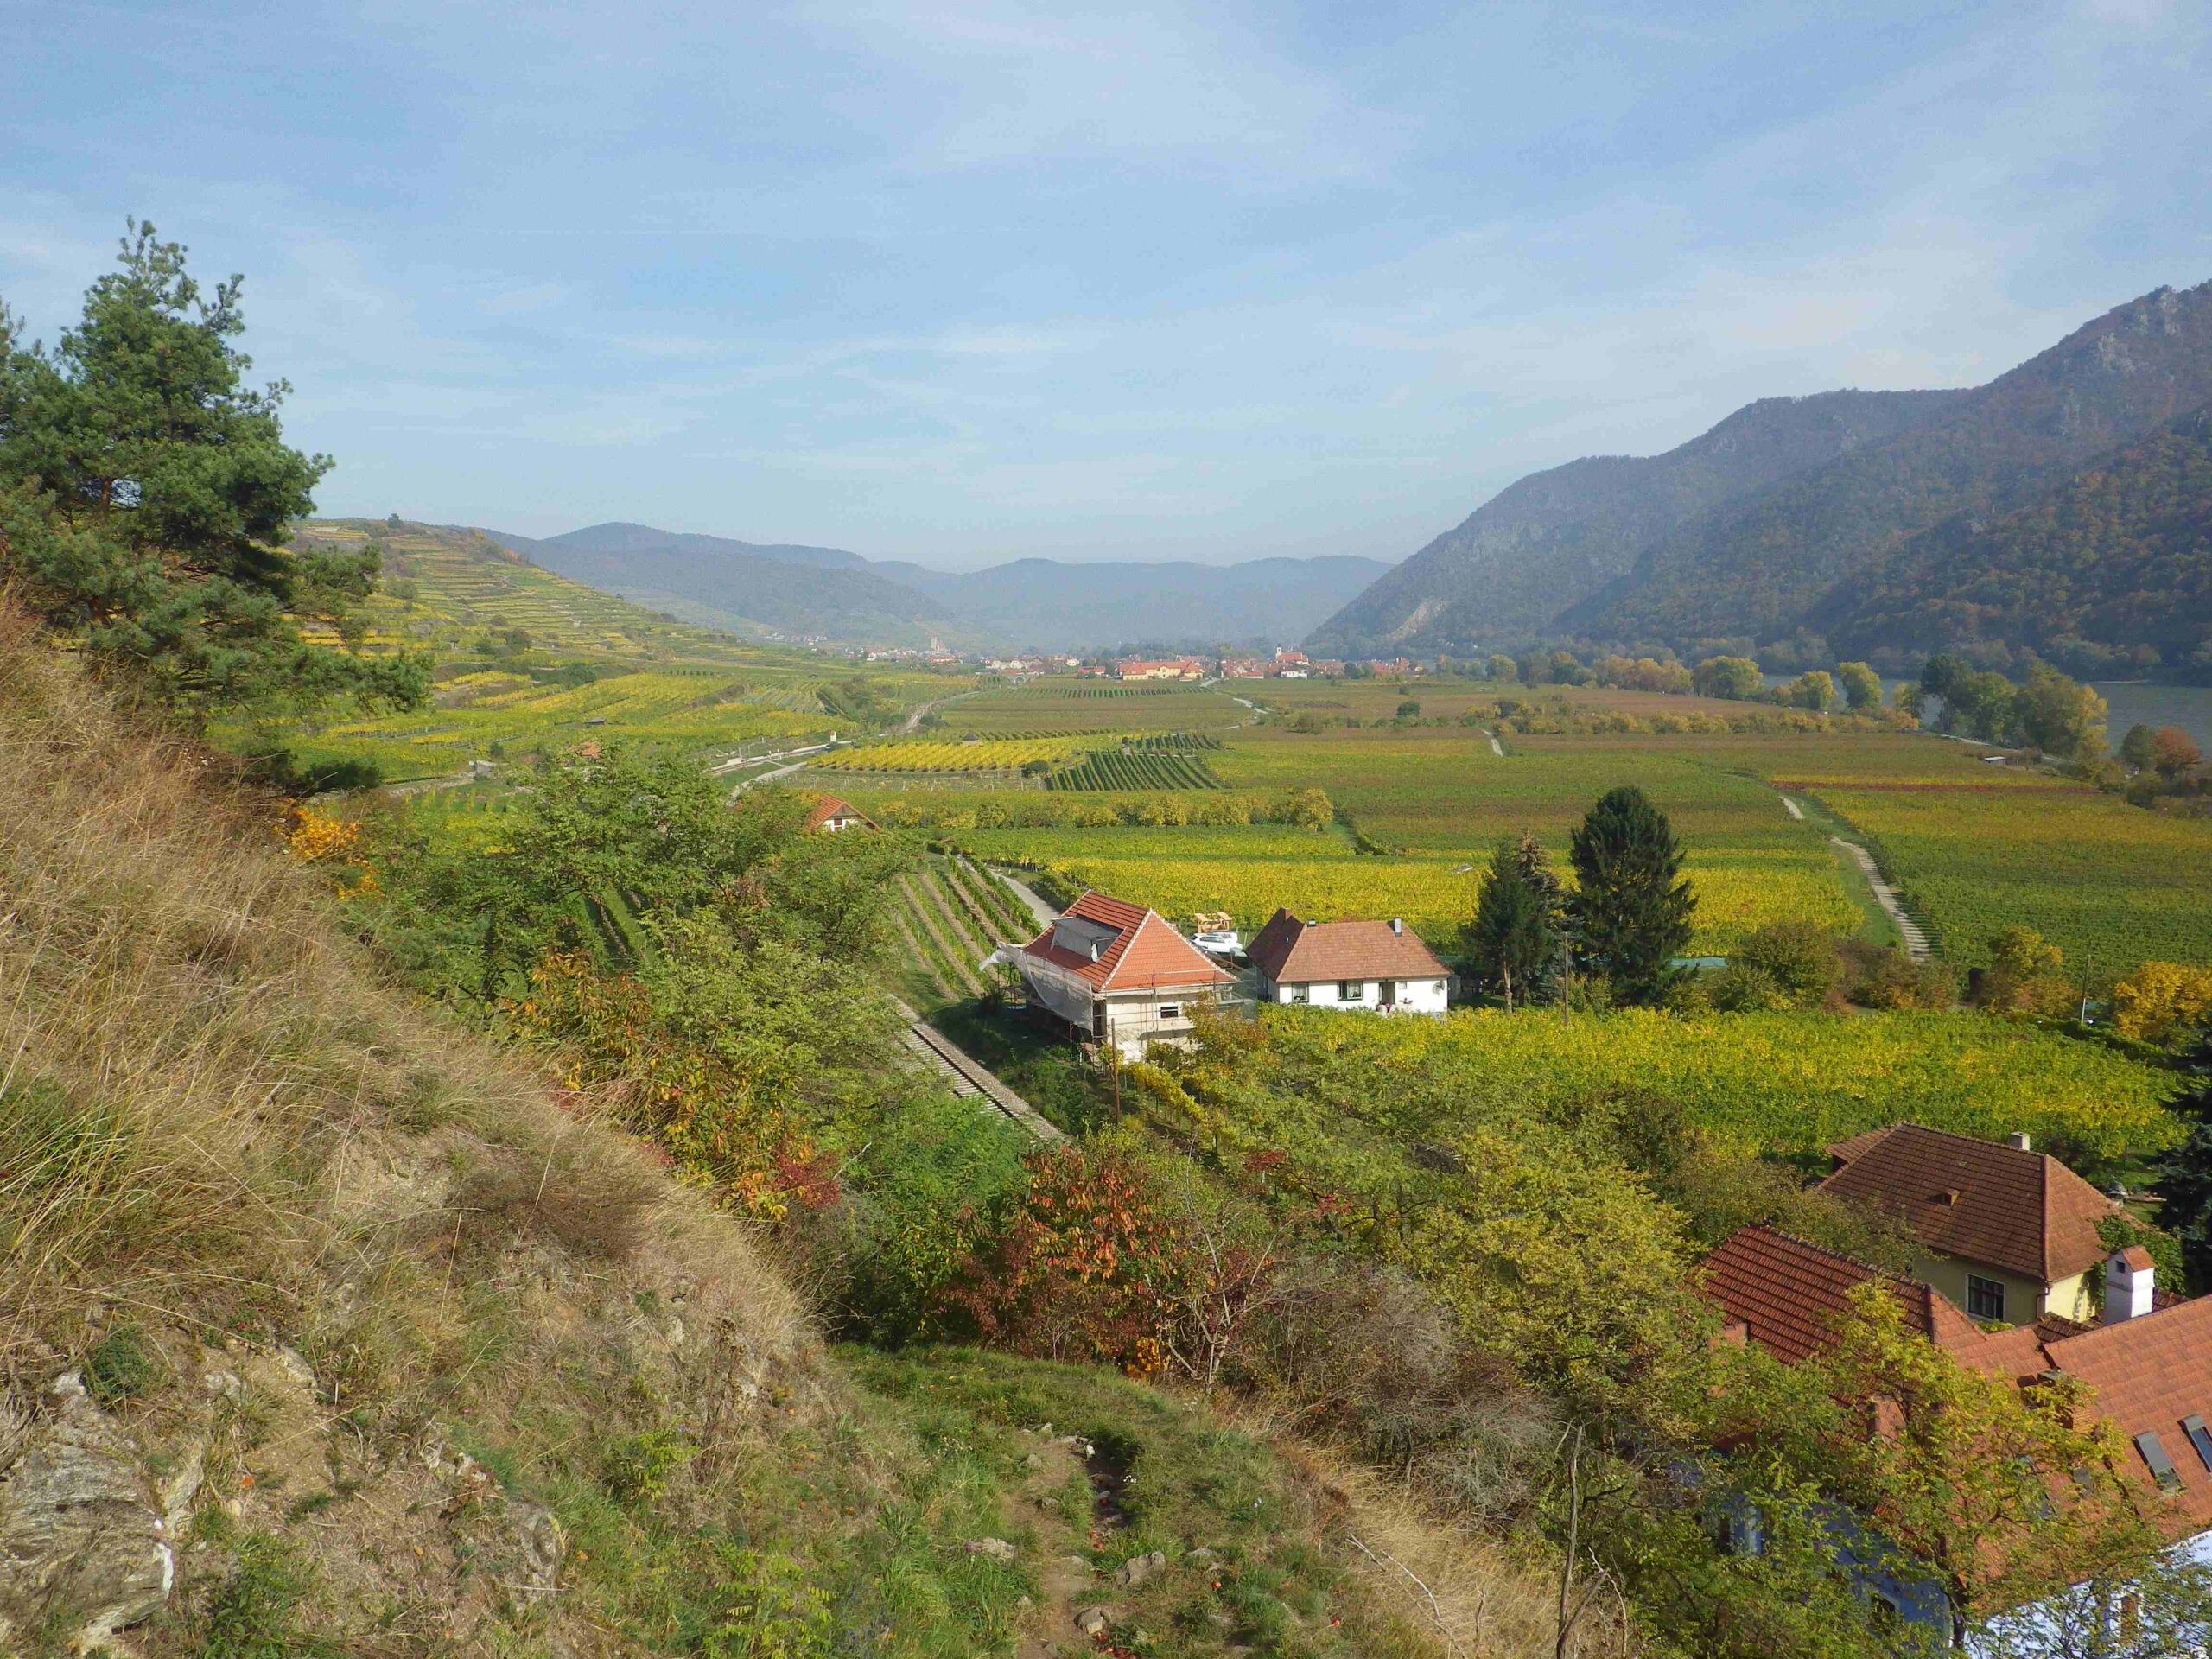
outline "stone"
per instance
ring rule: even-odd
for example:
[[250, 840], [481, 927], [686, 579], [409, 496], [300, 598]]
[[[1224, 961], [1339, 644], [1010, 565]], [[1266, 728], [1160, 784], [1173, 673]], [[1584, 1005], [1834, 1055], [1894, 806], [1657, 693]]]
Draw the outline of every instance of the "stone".
[[1073, 1624], [1082, 1634], [1094, 1638], [1104, 1635], [1110, 1627], [1110, 1619], [1104, 1608], [1094, 1606], [1082, 1609], [1074, 1617]]
[[1029, 1452], [1023, 1459], [1024, 1467], [1033, 1472], [1042, 1471], [1046, 1466], [1044, 1459], [1035, 1452]]
[[1122, 1563], [1115, 1574], [1116, 1583], [1125, 1587], [1133, 1588], [1140, 1586], [1166, 1570], [1167, 1561], [1163, 1552], [1154, 1550], [1131, 1558]]
[[58, 1378], [49, 1391], [59, 1405], [49, 1419], [31, 1427], [11, 1465], [0, 1473], [0, 1649], [14, 1649], [8, 1638], [60, 1626], [73, 1634], [72, 1646], [90, 1647], [160, 1610], [174, 1584], [175, 1556], [168, 1528], [122, 1427], [92, 1402], [75, 1372]]
[[1206, 1547], [1198, 1547], [1185, 1553], [1184, 1560], [1191, 1564], [1204, 1567], [1211, 1567], [1217, 1564], [1220, 1559], [1217, 1553]]
[[1001, 1563], [1010, 1563], [1015, 1559], [1017, 1553], [1015, 1547], [1006, 1541], [993, 1536], [967, 1541], [965, 1549], [969, 1554], [983, 1556], [989, 1560]]
[[1061, 1557], [1061, 1565], [1070, 1571], [1089, 1576], [1095, 1571], [1095, 1563], [1086, 1557], [1071, 1554]]
[[558, 1519], [549, 1508], [532, 1501], [512, 1497], [505, 1501], [502, 1524], [513, 1547], [514, 1566], [509, 1586], [518, 1600], [527, 1603], [543, 1600], [558, 1592], [560, 1569], [566, 1554], [566, 1538]]

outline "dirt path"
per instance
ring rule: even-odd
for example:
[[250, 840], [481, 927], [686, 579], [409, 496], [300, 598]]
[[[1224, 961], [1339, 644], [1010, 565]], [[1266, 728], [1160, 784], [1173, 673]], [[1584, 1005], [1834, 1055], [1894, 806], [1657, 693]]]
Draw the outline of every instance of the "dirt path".
[[1805, 822], [1805, 814], [1797, 802], [1789, 797], [1783, 796], [1782, 802], [1789, 817], [1796, 821]]
[[1048, 903], [1016, 875], [1004, 869], [993, 867], [989, 873], [1002, 881], [1028, 906], [1040, 928], [1048, 927], [1058, 919], [1060, 913], [1058, 908]]
[[1488, 739], [1494, 753], [1497, 758], [1506, 758], [1507, 753], [1503, 747], [1500, 740], [1496, 732], [1492, 730], [1485, 730], [1484, 734]]
[[1873, 857], [1865, 847], [1840, 836], [1830, 836], [1831, 843], [1847, 851], [1865, 874], [1875, 899], [1897, 927], [1904, 941], [1908, 956], [1916, 961], [1927, 961], [1932, 955], [1932, 949], [1923, 929], [1905, 910], [1897, 892], [1883, 877]]

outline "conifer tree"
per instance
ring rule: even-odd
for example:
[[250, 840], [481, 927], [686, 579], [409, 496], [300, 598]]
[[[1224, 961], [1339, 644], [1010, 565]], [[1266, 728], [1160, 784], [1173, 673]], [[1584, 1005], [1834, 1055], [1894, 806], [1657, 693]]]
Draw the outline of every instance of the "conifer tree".
[[1696, 899], [1690, 883], [1681, 876], [1682, 852], [1666, 817], [1637, 786], [1626, 785], [1610, 791], [1593, 807], [1573, 835], [1570, 855], [1579, 882], [1570, 909], [1581, 958], [1592, 971], [1607, 976], [1616, 1001], [1633, 1004], [1656, 1004], [1681, 975], [1672, 961], [1688, 943]]
[[2201, 1036], [2183, 1063], [2190, 1078], [2190, 1087], [2171, 1106], [2190, 1126], [2183, 1142], [2166, 1155], [2162, 1172], [2152, 1186], [2164, 1201], [2158, 1224], [2178, 1238], [2192, 1287], [2201, 1292], [2212, 1285], [2212, 1033]]
[[1562, 887], [1541, 844], [1525, 830], [1519, 842], [1503, 842], [1494, 852], [1466, 940], [1468, 954], [1483, 980], [1497, 987], [1509, 1009], [1544, 997], [1554, 981], [1563, 912]]
[[141, 690], [188, 715], [270, 701], [293, 708], [342, 696], [369, 704], [413, 706], [427, 696], [429, 657], [419, 652], [363, 656], [308, 643], [298, 624], [312, 619], [350, 641], [361, 637], [357, 607], [377, 581], [378, 555], [292, 554], [285, 547], [293, 521], [312, 510], [312, 488], [331, 463], [285, 445], [277, 413], [289, 386], [244, 385], [251, 363], [232, 343], [243, 327], [237, 276], [204, 291], [188, 271], [184, 249], [134, 221], [115, 270], [92, 284], [80, 322], [50, 351], [23, 342], [19, 327], [0, 310], [0, 574], [50, 626], [105, 664], [127, 671]]

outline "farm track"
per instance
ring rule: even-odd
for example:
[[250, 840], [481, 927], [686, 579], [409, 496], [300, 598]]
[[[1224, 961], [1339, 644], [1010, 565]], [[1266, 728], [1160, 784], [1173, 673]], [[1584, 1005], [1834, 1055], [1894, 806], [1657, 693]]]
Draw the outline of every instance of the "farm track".
[[1905, 909], [1898, 894], [1883, 876], [1873, 856], [1864, 846], [1840, 836], [1831, 836], [1832, 843], [1849, 853], [1865, 874], [1875, 899], [1897, 926], [1909, 957], [1916, 961], [1929, 960], [1933, 950], [1923, 928]]

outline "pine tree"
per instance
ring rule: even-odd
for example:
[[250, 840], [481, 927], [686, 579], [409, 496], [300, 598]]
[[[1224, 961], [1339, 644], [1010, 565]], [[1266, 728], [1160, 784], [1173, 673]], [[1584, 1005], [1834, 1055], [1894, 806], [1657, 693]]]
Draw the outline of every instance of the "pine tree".
[[1696, 899], [1689, 882], [1680, 876], [1683, 853], [1664, 815], [1633, 785], [1611, 790], [1596, 804], [1573, 835], [1570, 855], [1579, 880], [1571, 908], [1581, 957], [1592, 971], [1608, 976], [1616, 1001], [1655, 1004], [1681, 975], [1672, 961], [1688, 943]]
[[204, 291], [187, 270], [184, 249], [134, 222], [115, 271], [92, 284], [80, 321], [52, 352], [23, 344], [11, 318], [0, 310], [0, 576], [53, 627], [99, 661], [125, 670], [143, 691], [188, 714], [271, 700], [292, 708], [341, 696], [368, 704], [418, 705], [428, 695], [426, 653], [356, 654], [308, 644], [298, 624], [311, 618], [351, 642], [361, 637], [359, 604], [376, 583], [378, 555], [290, 554], [283, 545], [330, 461], [286, 446], [277, 414], [288, 386], [244, 385], [251, 363], [231, 342], [243, 327], [237, 276]]
[[2184, 1062], [2192, 1086], [2171, 1105], [2191, 1125], [2183, 1142], [2166, 1155], [2161, 1173], [2152, 1187], [2164, 1201], [2158, 1224], [2178, 1238], [2193, 1288], [2201, 1291], [2212, 1285], [2212, 1033], [2200, 1038]]
[[1501, 842], [1494, 853], [1466, 938], [1467, 952], [1482, 980], [1498, 988], [1510, 1013], [1517, 1000], [1524, 1004], [1546, 996], [1555, 977], [1563, 901], [1561, 886], [1540, 843], [1525, 831], [1519, 843]]

